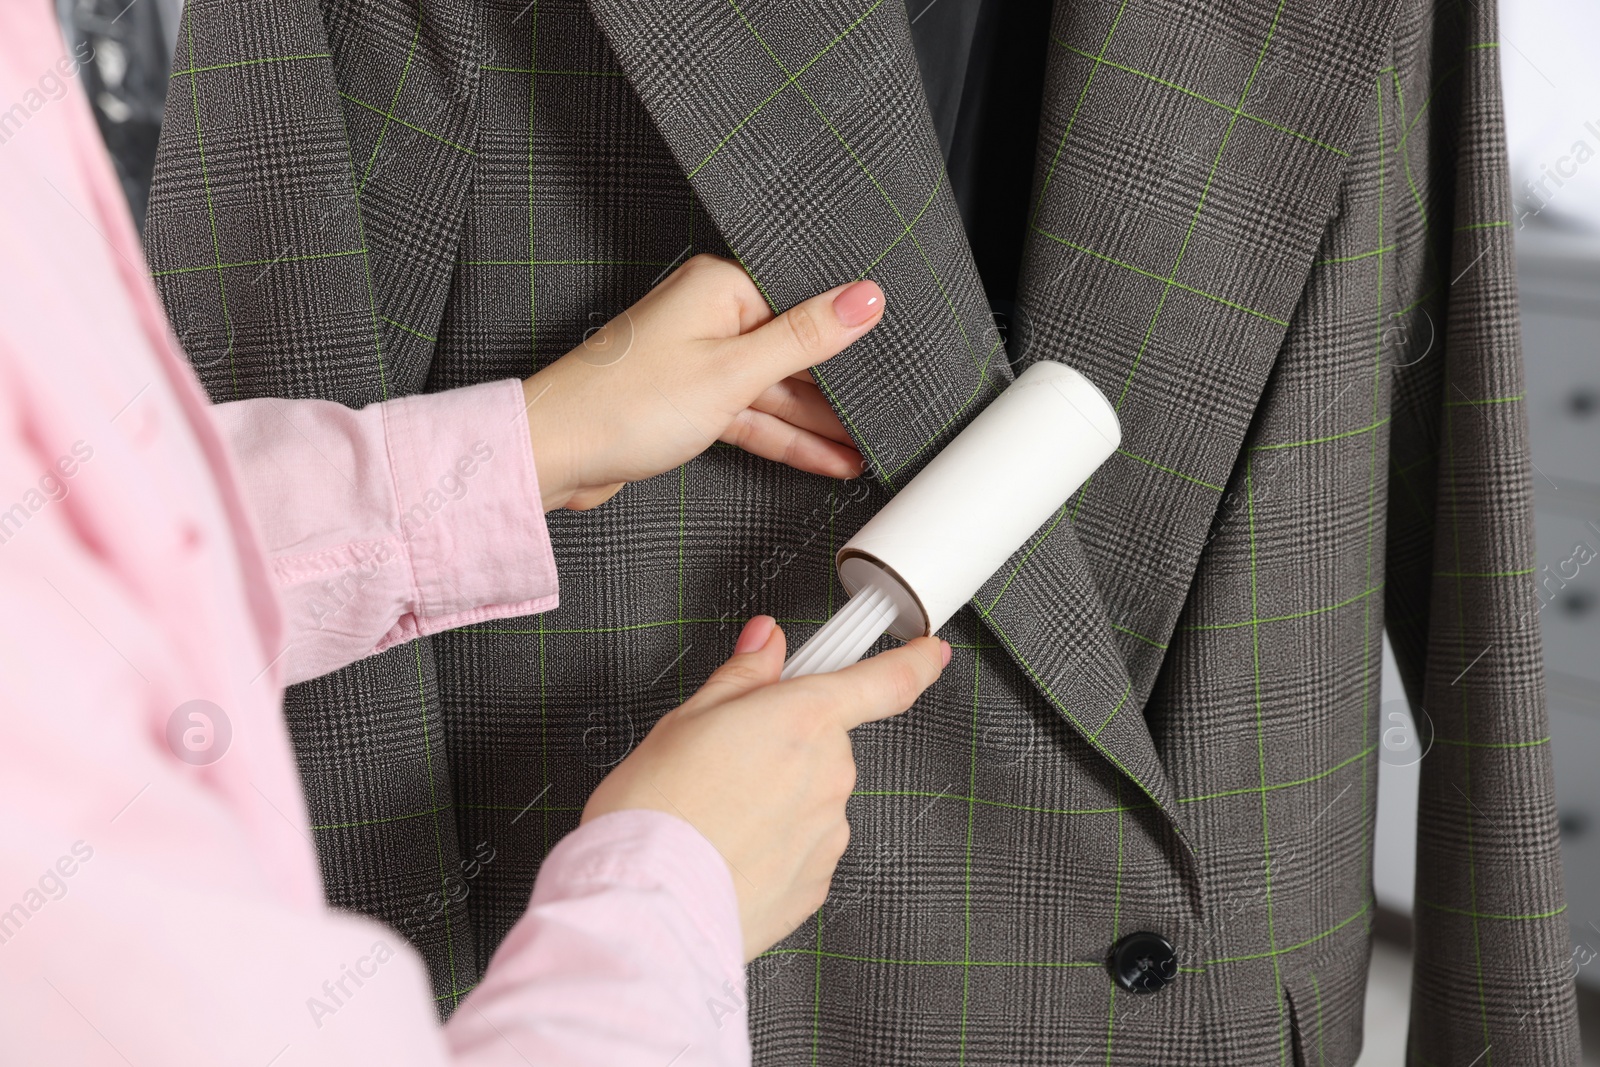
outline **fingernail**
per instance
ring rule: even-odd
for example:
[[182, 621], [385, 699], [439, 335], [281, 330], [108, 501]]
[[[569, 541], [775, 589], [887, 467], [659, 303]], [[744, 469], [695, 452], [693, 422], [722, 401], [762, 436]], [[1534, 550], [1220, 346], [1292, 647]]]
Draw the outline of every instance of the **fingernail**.
[[847, 287], [834, 298], [833, 309], [840, 324], [847, 328], [857, 327], [868, 321], [882, 309], [884, 296], [881, 289], [873, 281], [861, 280]]
[[941, 650], [942, 654], [942, 666], [947, 667], [951, 661], [952, 655], [952, 648], [946, 641], [940, 639]]
[[775, 618], [767, 615], [759, 615], [748, 620], [741, 632], [734, 649], [734, 654], [742, 654], [755, 651], [765, 646], [775, 626]]

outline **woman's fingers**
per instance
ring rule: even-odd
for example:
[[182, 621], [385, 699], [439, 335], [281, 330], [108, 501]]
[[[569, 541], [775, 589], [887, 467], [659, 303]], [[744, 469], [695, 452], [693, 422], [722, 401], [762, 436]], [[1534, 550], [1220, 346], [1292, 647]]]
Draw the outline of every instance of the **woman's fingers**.
[[541, 469], [541, 493], [546, 510], [560, 506], [580, 510], [600, 505], [623, 483], [647, 479], [691, 459], [718, 438], [798, 469], [828, 477], [851, 478], [861, 473], [862, 460], [815, 385], [791, 376], [832, 356], [873, 328], [883, 315], [884, 296], [877, 284], [865, 280], [836, 287], [773, 317], [759, 288], [737, 263], [697, 255], [602, 330], [605, 346], [586, 342], [523, 383], [531, 438]]
[[949, 645], [937, 637], [920, 637], [904, 645], [834, 672], [795, 679], [783, 683], [789, 703], [807, 711], [832, 715], [846, 731], [866, 723], [895, 716], [907, 711], [925, 689], [935, 681], [949, 660]]
[[751, 407], [772, 415], [784, 421], [850, 447], [855, 447], [852, 439], [808, 371], [801, 371], [770, 386], [752, 402]]
[[684, 707], [697, 708], [713, 706], [738, 697], [777, 681], [785, 658], [786, 642], [784, 633], [771, 616], [761, 615], [748, 620], [741, 632], [731, 657], [712, 674]]
[[746, 625], [731, 657], [691, 699], [659, 720], [644, 740], [605, 777], [584, 807], [585, 822], [615, 811], [646, 808], [688, 819], [719, 850], [733, 873], [747, 958], [755, 957], [790, 932], [825, 899], [831, 875], [849, 840], [844, 807], [857, 779], [847, 728], [905, 710], [938, 673], [946, 646], [935, 638], [923, 638], [840, 672], [776, 682], [786, 649], [783, 634], [771, 617], [760, 616]]
[[862, 280], [829, 290], [794, 306], [760, 326], [727, 343], [736, 347], [739, 357], [732, 363], [748, 382], [759, 382], [761, 389], [772, 382], [830, 358], [878, 325], [884, 311], [884, 295], [879, 285], [869, 280]]
[[746, 409], [735, 416], [721, 436], [722, 440], [753, 454], [781, 463], [796, 469], [823, 476], [848, 479], [858, 476], [862, 469], [862, 458], [852, 445], [845, 445], [794, 425], [764, 411]]
[[568, 510], [581, 511], [593, 509], [606, 502], [625, 486], [626, 482], [617, 482], [606, 486], [581, 488], [572, 493], [563, 506]]

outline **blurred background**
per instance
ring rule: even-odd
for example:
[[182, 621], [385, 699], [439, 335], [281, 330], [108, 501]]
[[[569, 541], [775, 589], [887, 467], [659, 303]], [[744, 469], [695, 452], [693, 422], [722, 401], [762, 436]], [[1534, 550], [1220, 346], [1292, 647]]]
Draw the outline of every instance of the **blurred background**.
[[[1600, 1065], [1600, 773], [1600, 567], [1576, 563], [1600, 553], [1600, 279], [1600, 67], [1591, 53], [1600, 36], [1600, 5], [1594, 0], [1500, 0], [1500, 56], [1506, 95], [1508, 149], [1515, 197], [1514, 220], [1534, 462], [1539, 596], [1568, 899], [1587, 1064]], [[91, 45], [95, 59], [83, 72], [84, 83], [137, 220], [142, 221], [182, 0], [55, 0], [69, 46]], [[1403, 1064], [1411, 971], [1409, 936], [1413, 881], [1416, 796], [1422, 745], [1401, 730], [1381, 764], [1374, 878], [1379, 907], [1367, 1005], [1366, 1047], [1358, 1067], [1398, 1067]], [[1382, 716], [1384, 729], [1414, 723], [1386, 646]]]

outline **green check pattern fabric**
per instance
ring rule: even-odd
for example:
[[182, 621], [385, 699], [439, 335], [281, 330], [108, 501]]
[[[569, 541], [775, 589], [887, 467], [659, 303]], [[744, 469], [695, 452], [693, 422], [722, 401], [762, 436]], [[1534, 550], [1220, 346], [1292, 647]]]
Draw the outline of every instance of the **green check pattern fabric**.
[[[1423, 762], [1410, 1063], [1421, 1065], [1574, 1065], [1577, 1042], [1531, 570], [1531, 504], [1492, 3], [1060, 0], [1046, 41], [1047, 74], [1017, 315], [997, 330], [950, 194], [900, 0], [189, 0], [149, 214], [148, 256], [178, 333], [213, 397], [321, 396], [352, 405], [530, 372], [574, 347], [695, 252], [736, 256], [777, 309], [852, 277], [873, 276], [888, 293], [884, 324], [816, 374], [871, 467], [857, 482], [819, 480], [720, 446], [591, 512], [550, 515], [563, 601], [547, 615], [466, 628], [403, 647], [291, 691], [287, 705], [331, 901], [400, 927], [427, 958], [443, 1013], [455, 1009], [524, 907], [540, 862], [608, 768], [724, 659], [744, 618], [774, 613], [797, 643], [841, 605], [831, 552], [1032, 360], [1063, 360], [1090, 376], [1119, 408], [1124, 446], [950, 623], [953, 664], [907, 717], [860, 729], [852, 843], [824, 908], [748, 971], [751, 1028], [759, 1064], [1351, 1065], [1358, 1056], [1371, 922], [1381, 643], [1386, 630], [1435, 739]], [[1178, 949], [1179, 975], [1153, 995], [1119, 990], [1104, 965], [1110, 945], [1133, 931], [1158, 932]]]

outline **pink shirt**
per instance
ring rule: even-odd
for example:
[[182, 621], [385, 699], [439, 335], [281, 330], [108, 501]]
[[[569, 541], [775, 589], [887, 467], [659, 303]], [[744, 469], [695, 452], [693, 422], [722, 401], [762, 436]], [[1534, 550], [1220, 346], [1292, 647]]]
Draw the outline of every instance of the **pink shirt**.
[[0, 11], [0, 600], [0, 1043], [6, 1063], [155, 1064], [597, 1064], [651, 1067], [748, 1063], [741, 940], [731, 875], [713, 847], [688, 824], [656, 813], [624, 812], [596, 820], [563, 840], [544, 863], [528, 909], [451, 1021], [441, 1029], [420, 961], [394, 929], [326, 907], [281, 707], [282, 688], [410, 638], [470, 622], [551, 609], [558, 596], [520, 388], [514, 380], [352, 410], [320, 401], [253, 400], [211, 408], [171, 340], [95, 129], [45, 0], [6, 0]]

